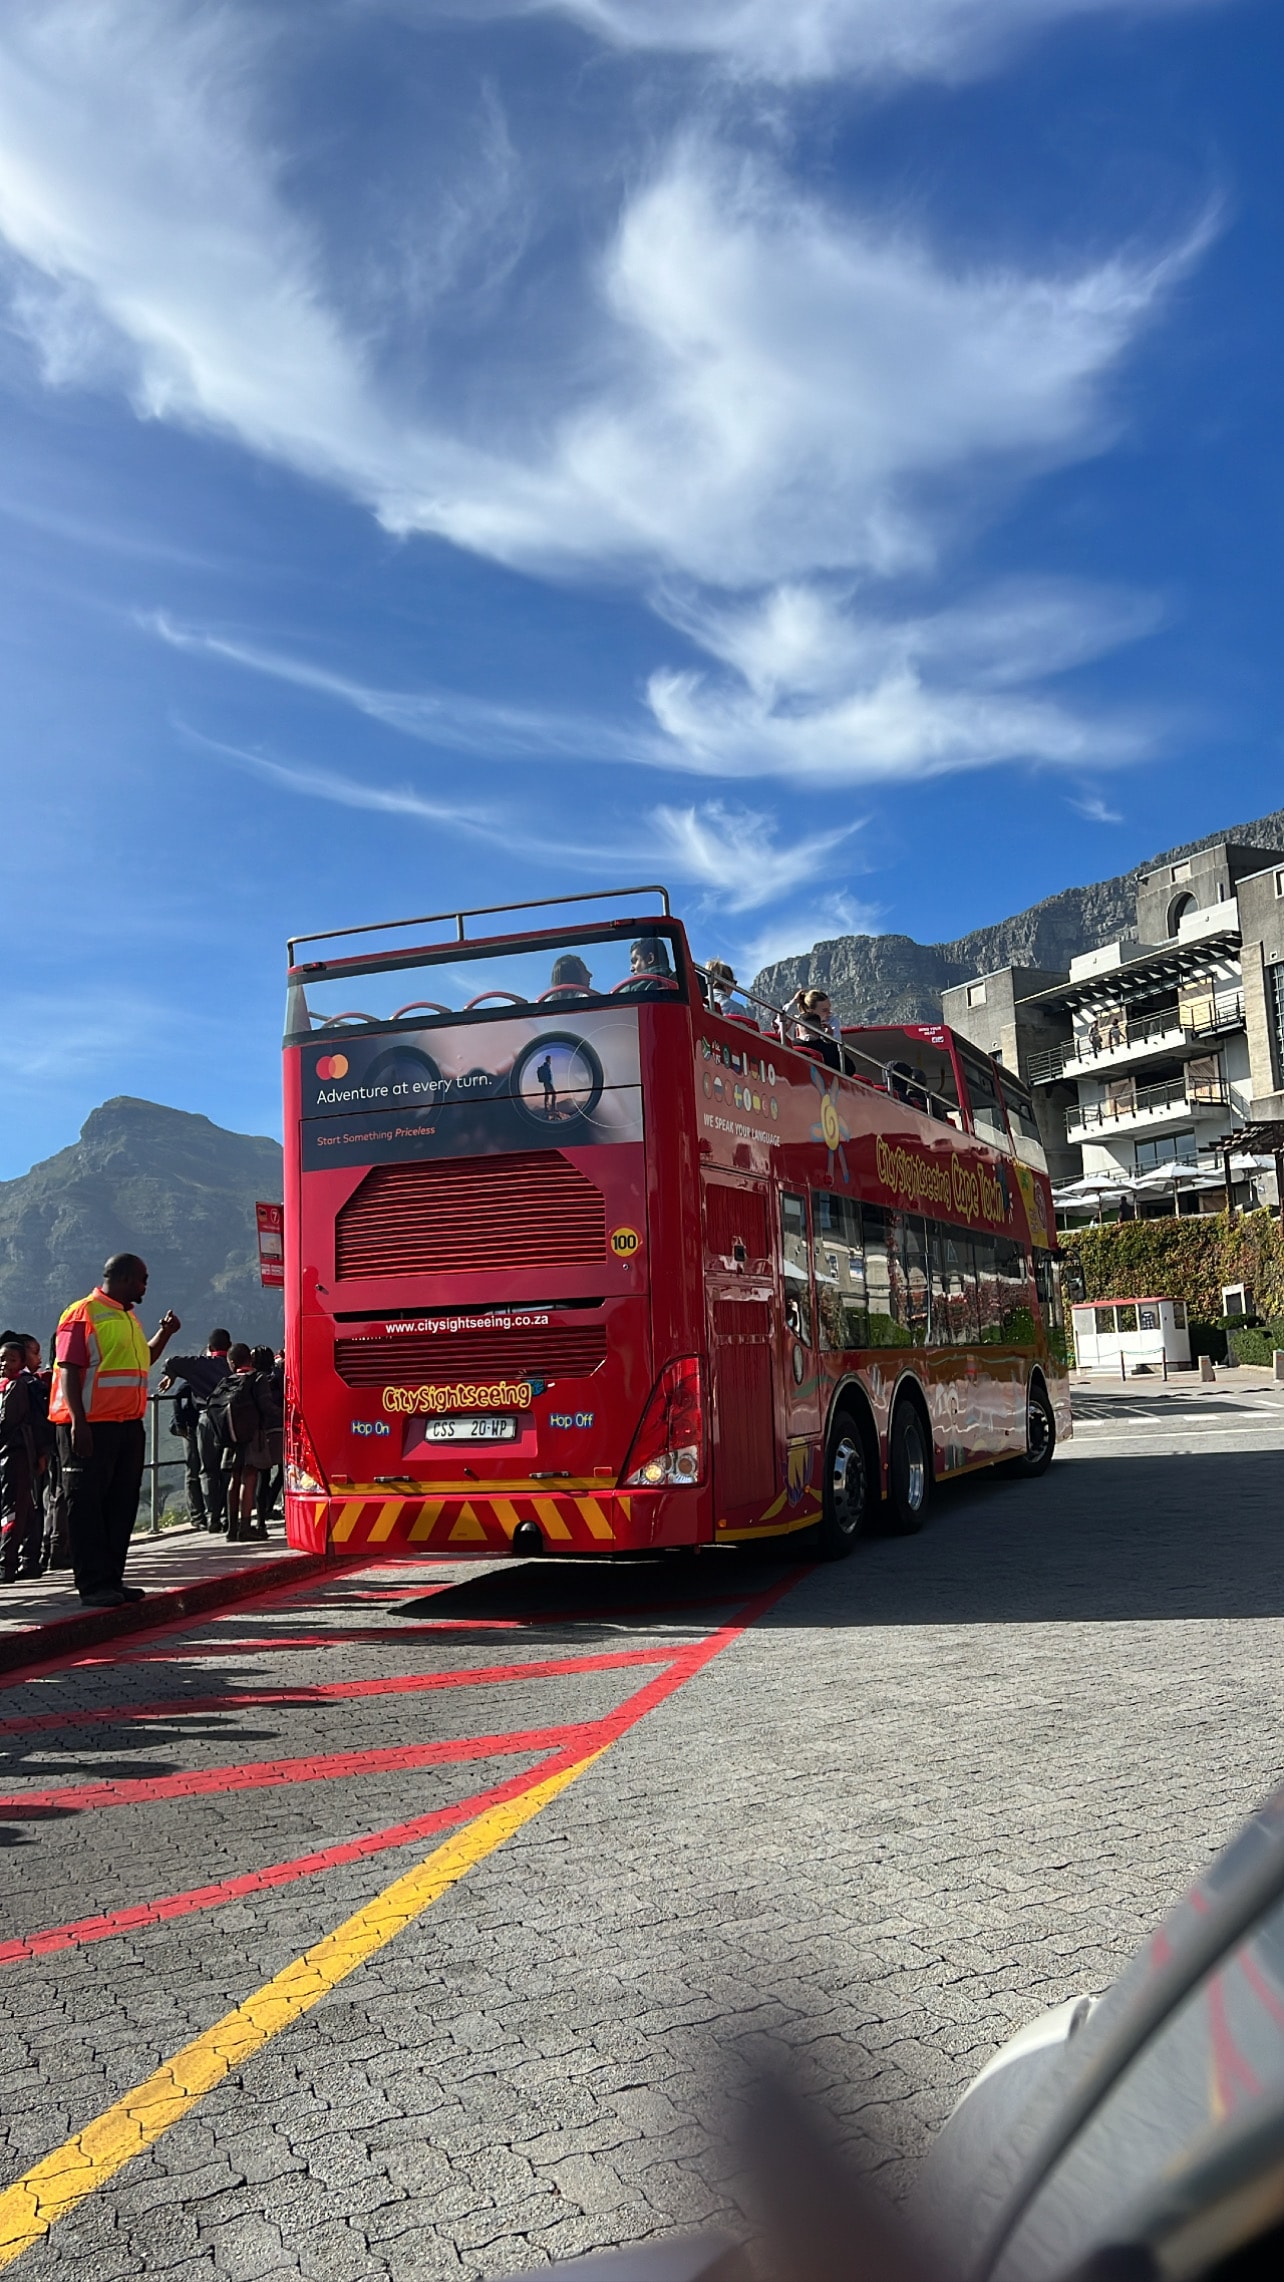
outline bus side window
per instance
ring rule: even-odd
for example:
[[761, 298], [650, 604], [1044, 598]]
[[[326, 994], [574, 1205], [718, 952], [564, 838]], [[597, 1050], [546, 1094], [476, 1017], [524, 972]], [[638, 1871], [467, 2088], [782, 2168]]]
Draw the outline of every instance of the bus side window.
[[[1069, 1358], [1062, 1290], [1060, 1264], [1050, 1251], [1036, 1249], [1034, 1253], [1035, 1282], [1050, 1353], [1063, 1363], [1068, 1363]], [[1156, 1309], [1154, 1327], [1158, 1328], [1158, 1313]]]
[[823, 1192], [812, 1192], [813, 1251], [821, 1345], [827, 1349], [844, 1352], [864, 1348], [869, 1344], [864, 1255], [860, 1205], [852, 1198]]
[[785, 1323], [792, 1335], [804, 1346], [812, 1345], [812, 1326], [806, 1206], [802, 1198], [785, 1194], [781, 1199], [782, 1231], [782, 1254]]
[[979, 1329], [980, 1342], [984, 1344], [997, 1344], [1002, 1340], [1003, 1296], [999, 1280], [996, 1241], [992, 1235], [978, 1234], [972, 1240], [977, 1273]]
[[920, 1346], [927, 1344], [929, 1323], [929, 1279], [925, 1222], [919, 1215], [892, 1213], [888, 1215], [888, 1251], [892, 1291], [892, 1312], [902, 1336], [896, 1344]]
[[893, 1303], [893, 1276], [892, 1271], [897, 1215], [884, 1212], [882, 1207], [865, 1203], [862, 1208], [869, 1346], [874, 1347], [898, 1347], [909, 1343], [896, 1318]]
[[928, 1224], [932, 1267], [932, 1334], [935, 1342], [962, 1345], [974, 1344], [978, 1337], [976, 1272], [969, 1233], [938, 1223]]
[[960, 1053], [971, 1108], [973, 1127], [978, 1137], [1010, 1155], [1013, 1151], [1005, 1121], [1003, 1107], [992, 1064], [983, 1062], [973, 1055]]
[[1009, 1344], [1032, 1344], [1034, 1336], [1034, 1322], [1030, 1305], [1029, 1282], [1030, 1273], [1029, 1262], [1020, 1245], [1007, 1238], [997, 1238], [996, 1245], [1002, 1302], [1001, 1340]]

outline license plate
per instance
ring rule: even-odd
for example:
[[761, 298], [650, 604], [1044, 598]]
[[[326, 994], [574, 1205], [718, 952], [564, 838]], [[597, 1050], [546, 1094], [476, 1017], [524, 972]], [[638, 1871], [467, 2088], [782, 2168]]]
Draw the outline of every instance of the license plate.
[[485, 1442], [509, 1441], [517, 1438], [518, 1422], [515, 1416], [482, 1415], [439, 1418], [426, 1423], [424, 1439], [432, 1443]]

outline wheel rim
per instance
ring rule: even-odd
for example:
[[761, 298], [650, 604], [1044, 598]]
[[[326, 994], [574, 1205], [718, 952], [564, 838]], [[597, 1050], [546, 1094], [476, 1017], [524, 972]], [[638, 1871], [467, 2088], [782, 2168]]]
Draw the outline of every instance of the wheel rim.
[[865, 1471], [862, 1451], [858, 1442], [848, 1433], [842, 1433], [835, 1444], [831, 1455], [830, 1474], [831, 1505], [835, 1524], [843, 1536], [854, 1536], [859, 1530], [865, 1504]]
[[916, 1513], [922, 1510], [926, 1495], [926, 1459], [921, 1432], [916, 1418], [911, 1414], [907, 1418], [901, 1433], [901, 1446], [903, 1471], [902, 1484], [904, 1502], [909, 1511]]
[[1041, 1396], [1034, 1395], [1028, 1400], [1027, 1413], [1027, 1449], [1030, 1460], [1037, 1463], [1042, 1460], [1050, 1444], [1052, 1432], [1052, 1424], [1046, 1404]]

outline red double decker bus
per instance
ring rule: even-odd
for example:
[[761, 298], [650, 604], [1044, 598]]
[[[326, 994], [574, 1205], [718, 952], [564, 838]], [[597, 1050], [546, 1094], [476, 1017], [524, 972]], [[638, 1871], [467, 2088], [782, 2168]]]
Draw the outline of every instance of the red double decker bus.
[[571, 900], [629, 904], [630, 916], [546, 928], [541, 904], [447, 914], [370, 929], [291, 942], [286, 1045], [287, 1537], [296, 1546], [362, 1556], [372, 1547], [458, 1554], [603, 1554], [789, 1537], [810, 1554], [845, 1555], [865, 1527], [920, 1528], [936, 1481], [1001, 1462], [1038, 1475], [1070, 1425], [1051, 1193], [1029, 1101], [1016, 1079], [944, 1028], [923, 1026], [800, 1039], [787, 1016], [700, 969], [660, 887]]

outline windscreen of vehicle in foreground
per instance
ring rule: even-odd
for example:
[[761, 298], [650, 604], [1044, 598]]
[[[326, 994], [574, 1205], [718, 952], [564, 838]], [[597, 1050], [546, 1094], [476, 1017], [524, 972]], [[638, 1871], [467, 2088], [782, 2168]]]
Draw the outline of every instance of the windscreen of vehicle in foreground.
[[574, 1013], [588, 1006], [674, 998], [683, 995], [676, 938], [643, 922], [633, 933], [545, 939], [474, 952], [465, 947], [428, 957], [406, 955], [386, 963], [336, 966], [303, 964], [292, 974], [287, 1003], [286, 1036], [294, 1042], [321, 1034], [405, 1021], [414, 1024], [512, 1015], [513, 1010], [539, 1006], [544, 1016]]

